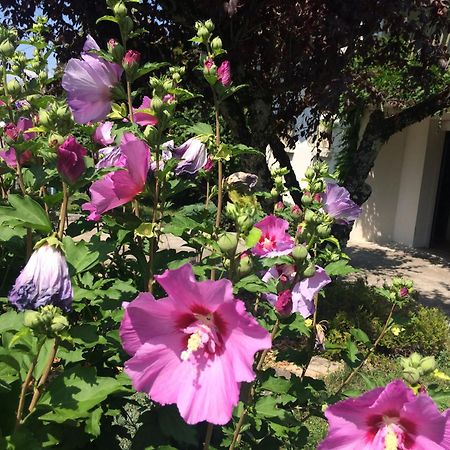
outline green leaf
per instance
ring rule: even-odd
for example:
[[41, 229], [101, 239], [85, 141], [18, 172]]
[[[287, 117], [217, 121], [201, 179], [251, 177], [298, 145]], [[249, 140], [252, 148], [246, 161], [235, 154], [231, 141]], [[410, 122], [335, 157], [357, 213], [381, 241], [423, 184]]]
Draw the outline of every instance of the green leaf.
[[24, 315], [13, 310], [12, 310], [0, 315], [0, 334], [2, 334], [6, 331], [15, 330], [19, 330], [23, 325], [23, 321]]
[[100, 435], [101, 428], [100, 427], [100, 423], [103, 412], [102, 408], [100, 407], [94, 410], [86, 421], [85, 426], [85, 431], [90, 434], [96, 437]]
[[77, 366], [67, 370], [59, 376], [50, 384], [38, 403], [38, 407], [46, 406], [51, 408], [51, 411], [39, 417], [41, 420], [59, 423], [63, 423], [67, 420], [88, 417], [91, 409], [97, 406], [111, 394], [122, 390], [121, 384], [114, 378], [97, 376], [95, 367], [85, 367]]
[[52, 228], [49, 218], [44, 209], [38, 203], [28, 196], [22, 197], [16, 194], [11, 194], [7, 197], [12, 207], [0, 207], [0, 222], [5, 222], [13, 226], [16, 225], [41, 231], [48, 233], [51, 232]]
[[180, 416], [176, 407], [172, 406], [167, 406], [158, 411], [158, 419], [161, 430], [164, 434], [173, 438], [179, 443], [188, 444], [182, 447], [192, 446], [196, 446], [198, 442], [197, 432], [196, 428], [187, 424]]
[[247, 248], [251, 248], [255, 246], [258, 243], [261, 236], [262, 232], [259, 228], [253, 227], [249, 232], [245, 240], [245, 243]]
[[198, 122], [187, 129], [187, 131], [196, 135], [197, 136], [212, 136], [214, 133], [212, 128], [209, 124], [201, 122]]
[[148, 62], [145, 64], [137, 70], [135, 75], [132, 80], [135, 80], [149, 73], [157, 70], [168, 65], [168, 63], [164, 62], [157, 62], [159, 63], [153, 62]]
[[362, 330], [357, 328], [352, 328], [350, 331], [351, 335], [355, 338], [356, 341], [360, 342], [366, 346], [370, 346], [371, 342], [369, 338], [366, 333]]
[[277, 399], [271, 396], [266, 396], [259, 399], [258, 400], [255, 405], [255, 409], [258, 415], [268, 418], [283, 417], [284, 411], [277, 408], [277, 403], [278, 403]]
[[283, 378], [279, 378], [272, 376], [271, 375], [268, 379], [261, 384], [261, 388], [265, 390], [280, 394], [287, 393], [289, 390], [291, 386], [291, 381]]
[[348, 264], [348, 260], [344, 259], [341, 259], [341, 260], [328, 264], [325, 268], [326, 273], [330, 276], [345, 276], [356, 271], [356, 269]]
[[113, 22], [118, 24], [119, 23], [117, 18], [113, 16], [109, 15], [105, 15], [97, 19], [96, 24], [103, 21], [108, 21]]

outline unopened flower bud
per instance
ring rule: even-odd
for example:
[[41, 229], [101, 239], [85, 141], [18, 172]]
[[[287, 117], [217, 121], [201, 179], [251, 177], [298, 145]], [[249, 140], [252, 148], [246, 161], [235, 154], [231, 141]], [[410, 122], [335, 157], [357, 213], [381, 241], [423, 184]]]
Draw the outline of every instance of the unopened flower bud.
[[409, 384], [414, 385], [418, 383], [420, 379], [420, 373], [418, 369], [411, 367], [404, 369], [402, 374], [404, 379], [409, 383]]
[[215, 37], [211, 42], [211, 47], [213, 51], [217, 51], [222, 49], [222, 41], [220, 37]]
[[10, 94], [14, 97], [20, 94], [22, 90], [22, 86], [20, 84], [17, 80], [17, 79], [14, 78], [7, 82], [7, 89], [9, 93]]
[[314, 264], [310, 264], [303, 272], [303, 276], [306, 278], [310, 278], [314, 276], [316, 272], [316, 269]]
[[296, 204], [295, 204], [291, 206], [291, 212], [294, 218], [299, 218], [301, 215], [302, 211], [300, 207]]
[[292, 251], [292, 256], [296, 262], [300, 262], [305, 260], [308, 254], [308, 251], [306, 247], [302, 245], [297, 245]]
[[422, 374], [426, 375], [434, 371], [436, 367], [436, 361], [434, 356], [429, 356], [423, 358], [420, 363], [420, 370], [424, 373]]
[[159, 97], [158, 96], [154, 96], [152, 99], [152, 101], [151, 106], [155, 113], [159, 114], [162, 111], [164, 104], [163, 100]]
[[315, 213], [314, 212], [314, 211], [307, 209], [305, 212], [304, 218], [306, 223], [314, 222], [316, 219], [317, 218]]
[[329, 225], [322, 223], [317, 226], [317, 232], [320, 237], [325, 238], [329, 236], [331, 232], [331, 228], [330, 225]]
[[208, 19], [204, 24], [204, 25], [209, 32], [213, 32], [215, 28], [215, 26], [211, 19]]
[[210, 35], [210, 33], [206, 27], [203, 26], [199, 28], [197, 32], [197, 36], [202, 39], [202, 40], [206, 42]]
[[15, 45], [9, 40], [4, 40], [4, 41], [0, 43], [0, 56], [1, 54], [4, 58], [8, 58], [10, 57], [14, 54], [15, 50]]
[[409, 291], [408, 288], [404, 287], [402, 287], [399, 292], [399, 296], [402, 298], [404, 298], [408, 296], [409, 295]]
[[241, 256], [237, 270], [238, 277], [241, 278], [248, 275], [251, 272], [252, 268], [252, 262], [249, 256], [245, 254], [242, 254], [245, 256]]
[[238, 242], [237, 237], [235, 233], [224, 233], [219, 237], [218, 241], [218, 245], [223, 254], [224, 254], [229, 257], [233, 257], [235, 253], [237, 246]]
[[282, 211], [285, 207], [284, 203], [281, 201], [277, 202], [274, 206], [274, 210], [277, 211]]
[[278, 197], [278, 192], [276, 188], [272, 188], [270, 193], [273, 199], [279, 198]]
[[128, 70], [136, 68], [139, 64], [141, 57], [141, 56], [140, 52], [133, 50], [128, 50], [124, 56], [122, 62], [122, 64], [125, 70]]
[[66, 317], [62, 315], [57, 315], [57, 316], [53, 318], [51, 325], [51, 331], [56, 334], [58, 334], [67, 329], [69, 325], [68, 321]]
[[27, 310], [24, 315], [24, 326], [30, 328], [35, 328], [40, 325], [40, 316], [38, 312], [37, 311]]
[[422, 360], [422, 356], [418, 353], [417, 352], [414, 352], [410, 355], [409, 359], [413, 367], [419, 367]]
[[50, 147], [56, 148], [58, 147], [64, 143], [64, 137], [57, 133], [53, 133], [49, 136], [48, 141], [49, 148]]
[[310, 194], [311, 193], [304, 193], [302, 196], [301, 201], [303, 205], [308, 206], [312, 203], [312, 198]]
[[310, 179], [314, 177], [315, 173], [315, 172], [313, 168], [309, 166], [305, 171], [305, 178]]
[[293, 304], [292, 301], [292, 294], [291, 290], [288, 289], [283, 291], [278, 294], [278, 297], [274, 305], [277, 312], [281, 317], [287, 317], [291, 315], [292, 311]]
[[39, 112], [38, 116], [39, 118], [39, 124], [43, 125], [44, 126], [48, 126], [50, 122], [50, 117], [48, 112], [44, 109], [40, 109]]

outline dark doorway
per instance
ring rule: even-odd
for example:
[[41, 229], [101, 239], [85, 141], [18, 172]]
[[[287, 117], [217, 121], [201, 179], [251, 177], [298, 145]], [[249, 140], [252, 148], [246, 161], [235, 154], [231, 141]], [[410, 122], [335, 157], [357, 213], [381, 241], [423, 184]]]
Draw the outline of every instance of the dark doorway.
[[439, 179], [438, 189], [437, 193], [430, 244], [430, 247], [445, 250], [450, 250], [450, 225], [449, 221], [450, 217], [450, 132], [447, 132], [445, 139]]

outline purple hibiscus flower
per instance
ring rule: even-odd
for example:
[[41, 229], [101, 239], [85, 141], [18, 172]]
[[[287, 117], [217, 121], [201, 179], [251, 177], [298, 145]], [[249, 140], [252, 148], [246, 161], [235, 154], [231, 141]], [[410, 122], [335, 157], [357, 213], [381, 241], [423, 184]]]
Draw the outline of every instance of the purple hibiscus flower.
[[347, 224], [357, 219], [361, 213], [362, 209], [354, 202], [350, 199], [350, 195], [346, 188], [340, 186], [334, 183], [327, 183], [326, 187], [326, 191], [323, 195], [322, 202], [323, 200], [323, 207], [326, 213], [334, 219], [335, 219], [336, 223]]

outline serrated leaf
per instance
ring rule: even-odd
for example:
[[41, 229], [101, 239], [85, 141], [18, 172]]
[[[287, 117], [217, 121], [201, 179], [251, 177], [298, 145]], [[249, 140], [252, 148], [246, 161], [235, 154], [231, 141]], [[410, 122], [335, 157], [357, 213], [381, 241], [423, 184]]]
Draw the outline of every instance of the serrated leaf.
[[348, 260], [342, 259], [341, 260], [328, 264], [325, 268], [326, 273], [330, 276], [345, 276], [356, 271], [356, 269], [348, 264]]
[[194, 134], [198, 136], [210, 136], [214, 135], [214, 132], [210, 124], [199, 122], [187, 128], [187, 131]]

